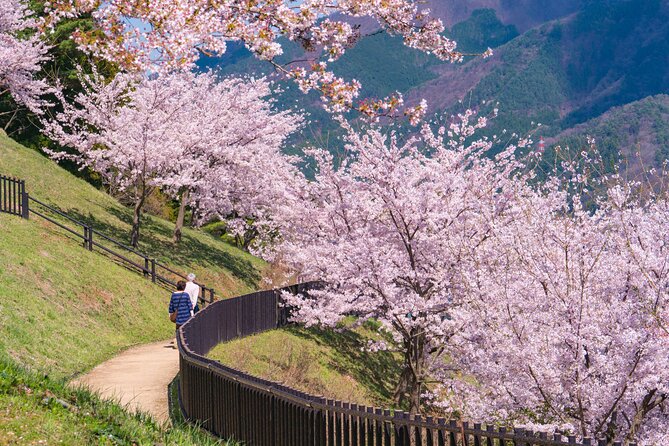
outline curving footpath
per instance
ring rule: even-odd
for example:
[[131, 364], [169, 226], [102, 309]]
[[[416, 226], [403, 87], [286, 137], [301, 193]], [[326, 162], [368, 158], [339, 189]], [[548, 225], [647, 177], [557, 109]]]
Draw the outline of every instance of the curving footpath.
[[177, 350], [173, 348], [173, 339], [130, 348], [111, 359], [97, 366], [88, 373], [79, 377], [70, 383], [75, 386], [80, 385], [88, 388], [105, 398], [113, 399], [132, 410], [136, 410], [148, 413], [163, 424], [169, 420], [167, 387], [179, 371], [179, 355]]

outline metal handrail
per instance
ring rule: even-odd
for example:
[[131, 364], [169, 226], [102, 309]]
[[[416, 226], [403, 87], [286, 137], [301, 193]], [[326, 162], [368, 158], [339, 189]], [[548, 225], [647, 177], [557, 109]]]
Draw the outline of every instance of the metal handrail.
[[34, 202], [40, 205], [61, 216], [83, 227], [83, 226], [87, 226], [86, 224], [75, 219], [49, 205], [48, 205], [37, 199], [31, 196], [29, 196], [29, 200]]
[[[146, 276], [150, 276], [153, 282], [174, 286], [175, 282], [157, 273], [155, 268], [161, 268], [183, 279], [188, 278], [183, 274], [174, 270], [143, 253], [95, 229], [91, 225], [76, 219], [51, 205], [29, 195], [25, 189], [25, 181], [18, 179], [0, 175], [0, 179], [10, 190], [9, 200], [10, 206], [3, 206], [3, 202], [0, 202], [0, 212], [5, 212], [14, 215], [18, 215], [28, 219], [31, 212], [84, 241], [84, 245], [89, 251], [98, 248], [108, 254], [137, 269]], [[145, 264], [140, 264], [120, 253], [96, 241], [98, 237], [143, 259]], [[82, 228], [83, 234], [69, 227], [64, 223], [48, 216], [44, 211], [40, 211], [34, 208], [30, 209], [29, 202], [37, 204], [46, 210]], [[207, 287], [203, 284], [195, 282], [203, 292], [199, 299], [204, 303], [213, 303], [215, 293], [213, 289]], [[7, 194], [1, 194], [3, 200], [7, 201]], [[205, 296], [206, 292], [211, 293], [208, 301]], [[7, 190], [0, 188], [0, 192], [7, 192]]]

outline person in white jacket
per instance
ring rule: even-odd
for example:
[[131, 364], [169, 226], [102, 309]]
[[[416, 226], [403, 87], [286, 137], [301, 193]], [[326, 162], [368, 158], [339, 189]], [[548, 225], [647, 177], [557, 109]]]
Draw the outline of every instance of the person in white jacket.
[[187, 274], [187, 280], [185, 290], [185, 292], [189, 294], [192, 305], [192, 309], [191, 313], [193, 315], [199, 311], [198, 300], [200, 289], [198, 285], [194, 283], [196, 276], [192, 273]]

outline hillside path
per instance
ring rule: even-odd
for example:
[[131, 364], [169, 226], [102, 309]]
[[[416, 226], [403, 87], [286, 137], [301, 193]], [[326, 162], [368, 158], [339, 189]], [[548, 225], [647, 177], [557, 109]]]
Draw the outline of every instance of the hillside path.
[[139, 410], [150, 413], [158, 422], [165, 422], [169, 421], [167, 386], [174, 378], [178, 372], [179, 362], [178, 350], [174, 349], [172, 343], [173, 339], [142, 345], [130, 348], [111, 359], [97, 366], [88, 373], [79, 377], [70, 383], [74, 385], [84, 385], [105, 398], [112, 398], [127, 406], [132, 410]]

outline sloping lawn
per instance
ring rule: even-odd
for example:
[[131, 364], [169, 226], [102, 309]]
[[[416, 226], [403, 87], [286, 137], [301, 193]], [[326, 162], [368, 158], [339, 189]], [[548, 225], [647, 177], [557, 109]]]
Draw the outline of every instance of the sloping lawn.
[[291, 326], [220, 344], [210, 352], [209, 357], [258, 377], [262, 377], [316, 395], [368, 405], [391, 407], [394, 389], [400, 375], [400, 356], [387, 352], [369, 352], [364, 349], [368, 341], [378, 339], [378, 334], [371, 329], [373, 321], [357, 326], [352, 319], [348, 319], [337, 330], [325, 330]]
[[[104, 233], [122, 242], [128, 242], [133, 212], [113, 198], [63, 169], [54, 162], [34, 151], [18, 144], [0, 132], [0, 173], [26, 180], [26, 187], [30, 195], [56, 208]], [[172, 242], [173, 224], [157, 217], [145, 216], [142, 224], [139, 250], [182, 273], [193, 271], [203, 283], [214, 288], [219, 296], [230, 297], [255, 290], [267, 265], [261, 260], [202, 231], [185, 228], [181, 245]]]
[[33, 220], [27, 221], [5, 214], [0, 214], [0, 333], [0, 349], [22, 364], [60, 376], [69, 376], [89, 369], [130, 345], [164, 339], [173, 335], [174, 328], [167, 315], [168, 292], [100, 255], [86, 251], [42, 221]]

